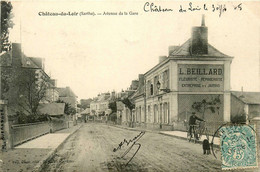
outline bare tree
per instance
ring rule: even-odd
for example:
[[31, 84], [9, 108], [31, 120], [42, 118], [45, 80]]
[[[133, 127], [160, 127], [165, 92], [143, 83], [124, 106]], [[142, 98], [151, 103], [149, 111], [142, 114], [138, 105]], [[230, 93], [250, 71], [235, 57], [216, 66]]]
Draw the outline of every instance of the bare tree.
[[48, 86], [48, 82], [49, 78], [39, 72], [39, 73], [36, 72], [41, 70], [29, 69], [25, 68], [20, 71], [18, 81], [17, 79], [19, 90], [19, 98], [18, 103], [22, 110], [26, 112], [27, 114], [32, 115], [37, 115], [37, 110], [40, 103], [40, 102], [44, 100]]

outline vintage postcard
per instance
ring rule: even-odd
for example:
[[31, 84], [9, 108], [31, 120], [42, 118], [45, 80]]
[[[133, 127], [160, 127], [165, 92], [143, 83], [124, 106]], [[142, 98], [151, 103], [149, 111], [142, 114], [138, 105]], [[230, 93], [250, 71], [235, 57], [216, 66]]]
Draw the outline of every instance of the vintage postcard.
[[220, 171], [224, 170], [243, 171], [259, 171], [260, 101], [260, 1], [183, 1], [103, 0], [99, 1], [89, 0], [13, 0], [1, 0], [0, 89], [0, 172], [32, 171], [49, 172], [115, 172], [140, 171], [144, 172], [201, 171]]

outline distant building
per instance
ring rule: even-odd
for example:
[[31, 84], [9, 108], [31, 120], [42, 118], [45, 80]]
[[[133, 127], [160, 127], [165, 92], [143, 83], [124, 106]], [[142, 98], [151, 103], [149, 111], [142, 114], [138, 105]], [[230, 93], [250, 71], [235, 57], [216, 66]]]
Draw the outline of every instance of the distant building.
[[231, 91], [231, 120], [232, 120], [239, 115], [241, 116], [245, 114], [247, 122], [249, 122], [256, 118], [259, 118], [260, 116], [260, 92], [251, 92], [235, 91]]
[[93, 99], [93, 100], [90, 104], [90, 111], [91, 115], [94, 115], [101, 116], [105, 115], [107, 110], [109, 109], [109, 105], [111, 98], [111, 97], [110, 93], [102, 93], [98, 95], [99, 96]]
[[[1, 81], [1, 98], [8, 100], [8, 115], [15, 116], [17, 112], [21, 112], [27, 114], [32, 110], [28, 108], [29, 104], [28, 99], [32, 100], [36, 103], [38, 102], [38, 99], [40, 99], [39, 103], [47, 103], [55, 101], [55, 93], [57, 98], [57, 93], [55, 90], [55, 85], [49, 75], [45, 73], [45, 69], [44, 58], [27, 57], [22, 51], [21, 44], [19, 43], [12, 43], [12, 47], [11, 51], [2, 53], [0, 56], [1, 74], [2, 74]], [[52, 94], [46, 92], [51, 89], [52, 90]], [[31, 95], [31, 98], [27, 97]], [[37, 104], [34, 104], [36, 108]]]
[[70, 104], [71, 106], [72, 107], [76, 109], [77, 107], [77, 97], [75, 93], [74, 93], [70, 87], [60, 88], [59, 86], [57, 89], [59, 95], [59, 99], [65, 102], [66, 103]]
[[57, 81], [53, 79], [50, 79], [50, 83], [51, 83], [50, 87], [47, 89], [46, 94], [46, 101], [51, 102], [56, 102], [59, 98], [59, 93], [57, 89]]

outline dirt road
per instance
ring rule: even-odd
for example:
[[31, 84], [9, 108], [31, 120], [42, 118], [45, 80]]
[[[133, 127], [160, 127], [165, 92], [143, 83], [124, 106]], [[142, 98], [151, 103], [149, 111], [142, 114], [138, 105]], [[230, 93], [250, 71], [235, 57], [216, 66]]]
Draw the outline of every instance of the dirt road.
[[[154, 133], [150, 133], [146, 132], [141, 138], [140, 132], [127, 130], [110, 126], [103, 124], [87, 123], [65, 143], [63, 147], [42, 171], [59, 171], [78, 172], [85, 171], [89, 172], [108, 171], [157, 171], [221, 171], [220, 153], [217, 152], [217, 160], [212, 155], [202, 155], [202, 146], [199, 144], [190, 143], [186, 141]], [[125, 156], [124, 158], [120, 158], [121, 156], [132, 143], [127, 146], [127, 142], [137, 139], [139, 134], [140, 139], [136, 141], [142, 145], [136, 155], [126, 167], [126, 164], [131, 158], [137, 149], [137, 145], [132, 148]], [[114, 152], [114, 148], [117, 148], [120, 142], [124, 141], [125, 138], [126, 142], [118, 150]]]

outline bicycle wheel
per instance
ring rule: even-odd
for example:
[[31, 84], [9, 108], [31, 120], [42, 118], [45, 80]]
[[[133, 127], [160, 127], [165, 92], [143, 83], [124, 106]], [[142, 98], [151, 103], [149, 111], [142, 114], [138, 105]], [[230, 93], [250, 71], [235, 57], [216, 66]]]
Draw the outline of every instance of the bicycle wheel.
[[191, 131], [187, 130], [187, 141], [191, 142], [189, 141], [191, 141], [191, 137], [190, 132]]

